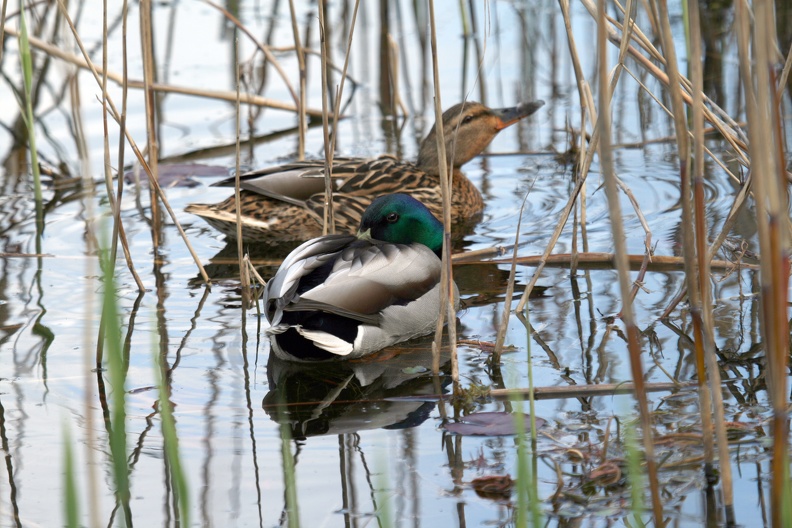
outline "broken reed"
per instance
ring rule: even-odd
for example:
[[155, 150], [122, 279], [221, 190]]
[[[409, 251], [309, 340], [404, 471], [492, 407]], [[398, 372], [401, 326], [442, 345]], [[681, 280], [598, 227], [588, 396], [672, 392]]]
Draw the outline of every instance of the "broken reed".
[[[633, 324], [629, 306], [631, 299], [626, 293], [626, 264], [623, 250], [618, 248], [624, 237], [619, 228], [621, 220], [610, 161], [610, 135], [607, 129], [610, 96], [618, 79], [627, 52], [664, 84], [670, 95], [679, 151], [683, 217], [681, 225], [685, 251], [687, 290], [694, 324], [702, 413], [704, 417], [705, 439], [711, 438], [714, 426], [720, 454], [725, 516], [728, 524], [734, 524], [729, 455], [726, 439], [717, 360], [715, 355], [709, 269], [711, 260], [731, 226], [744, 194], [738, 193], [734, 206], [713, 246], [708, 247], [706, 216], [703, 191], [703, 166], [706, 149], [703, 132], [705, 116], [729, 140], [744, 162], [748, 163], [738, 129], [731, 128], [707, 106], [702, 91], [700, 56], [699, 5], [695, 0], [688, 5], [692, 29], [692, 83], [679, 74], [666, 1], [651, 1], [648, 15], [663, 44], [663, 55], [652, 47], [629, 15], [624, 26], [606, 16], [606, 3], [602, 0], [596, 6], [589, 0], [583, 2], [596, 21], [598, 32], [600, 94], [598, 108], [601, 120], [597, 119], [587, 80], [583, 78], [569, 19], [569, 3], [565, 0], [558, 0], [565, 18], [571, 55], [578, 82], [581, 108], [589, 114], [594, 130], [588, 152], [582, 150], [579, 165], [583, 172], [547, 249], [518, 306], [518, 311], [523, 307], [581, 188], [594, 150], [599, 147], [601, 168], [606, 180], [620, 272], [623, 305], [622, 314], [630, 337]], [[746, 5], [739, 2], [740, 59], [747, 104], [753, 168], [768, 184], [757, 184], [757, 222], [760, 228], [763, 291], [762, 330], [767, 344], [768, 372], [773, 374], [770, 382], [774, 413], [775, 452], [772, 501], [773, 515], [776, 526], [791, 513], [782, 509], [789, 492], [787, 443], [788, 421], [785, 409], [786, 376], [789, 346], [786, 301], [788, 279], [789, 261], [789, 224], [783, 144], [778, 107], [780, 99], [768, 65], [778, 63], [769, 56], [775, 42], [775, 27], [772, 10], [764, 3], [754, 15], [754, 56], [759, 74], [752, 70], [747, 50], [750, 31]], [[639, 384], [643, 375], [636, 339], [630, 338], [630, 348], [634, 379]], [[606, 38], [620, 47], [619, 59], [613, 73], [606, 68]], [[651, 430], [643, 391], [636, 386], [646, 442]], [[655, 523], [663, 524], [661, 505], [654, 489], [652, 493]], [[664, 72], [647, 62], [640, 49], [667, 65]], [[689, 148], [688, 107], [692, 108], [694, 151]], [[652, 470], [651, 443], [645, 442], [650, 474]], [[707, 447], [707, 466], [712, 465], [712, 447]], [[625, 13], [633, 14], [633, 2], [628, 2]], [[758, 96], [753, 91], [753, 86], [762, 87]], [[711, 408], [714, 425], [708, 425]], [[791, 64], [792, 49], [786, 63]], [[662, 99], [650, 94], [658, 102]], [[649, 236], [647, 231], [647, 257]]]

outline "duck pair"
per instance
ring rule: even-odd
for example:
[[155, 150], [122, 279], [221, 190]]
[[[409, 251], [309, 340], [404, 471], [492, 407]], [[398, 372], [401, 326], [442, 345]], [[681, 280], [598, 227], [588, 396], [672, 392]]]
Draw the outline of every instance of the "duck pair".
[[[339, 159], [333, 164], [334, 204], [338, 230], [349, 232], [359, 223], [357, 235], [326, 235], [307, 241], [290, 253], [265, 289], [264, 302], [273, 352], [282, 359], [305, 361], [362, 357], [383, 348], [430, 332], [435, 328], [441, 302], [439, 291], [443, 227], [434, 215], [442, 212], [435, 126], [422, 142], [415, 165], [386, 155], [372, 160]], [[324, 196], [324, 164], [320, 162], [300, 162], [245, 174], [241, 182], [242, 231], [244, 240], [274, 243], [302, 240], [320, 235]], [[458, 169], [483, 150], [501, 130], [538, 110], [544, 103], [539, 101], [494, 111], [478, 103], [461, 103], [444, 112], [442, 121], [449, 166], [453, 168], [452, 218], [455, 222], [476, 217], [484, 209], [481, 194]], [[193, 204], [187, 208], [230, 237], [236, 237], [235, 197], [215, 205]], [[397, 190], [410, 192], [380, 196], [372, 201], [372, 196]], [[220, 183], [233, 185], [233, 178]]]

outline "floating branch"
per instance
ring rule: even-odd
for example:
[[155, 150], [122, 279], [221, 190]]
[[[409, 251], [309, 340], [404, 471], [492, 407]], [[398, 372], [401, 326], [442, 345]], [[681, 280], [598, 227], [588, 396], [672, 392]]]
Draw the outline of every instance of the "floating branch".
[[[612, 269], [615, 265], [615, 254], [607, 253], [579, 253], [574, 256], [580, 266], [589, 269]], [[571, 265], [573, 260], [573, 254], [552, 254], [546, 259], [542, 256], [534, 256], [518, 257], [516, 261], [518, 265], [529, 266], [538, 266], [544, 264], [548, 266], [567, 267]], [[684, 258], [674, 256], [660, 256], [654, 255], [646, 268], [650, 271], [684, 271]], [[511, 264], [512, 258], [486, 260], [480, 259], [478, 254], [472, 257], [467, 253], [459, 253], [454, 255], [453, 264]], [[730, 270], [739, 266], [744, 269], [758, 269], [758, 264], [737, 263], [721, 260], [712, 260], [711, 268], [717, 270]], [[640, 270], [643, 263], [645, 255], [627, 255], [628, 262], [631, 270]], [[499, 247], [493, 250], [498, 251]]]

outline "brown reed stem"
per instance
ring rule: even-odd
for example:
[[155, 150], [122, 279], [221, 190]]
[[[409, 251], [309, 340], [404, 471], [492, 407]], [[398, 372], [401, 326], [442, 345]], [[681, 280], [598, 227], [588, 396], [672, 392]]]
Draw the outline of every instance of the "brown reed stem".
[[232, 14], [221, 6], [209, 0], [202, 0], [207, 4], [219, 11], [253, 42], [260, 51], [265, 55], [267, 62], [273, 65], [284, 83], [291, 96], [296, 109], [300, 106], [300, 99], [297, 95], [280, 63], [267, 46], [256, 39], [252, 32]]
[[[200, 89], [169, 84], [165, 84], [152, 82], [148, 87], [155, 92], [170, 93], [216, 99], [234, 103], [236, 99], [235, 91], [229, 91]], [[48, 56], [58, 58], [64, 61], [90, 71], [100, 71], [100, 68], [84, 56], [80, 57], [64, 51], [56, 46], [31, 36], [29, 42], [31, 46], [44, 51]], [[243, 93], [240, 98], [243, 104], [255, 105], [292, 112], [298, 112], [298, 107], [294, 105], [248, 93]], [[139, 80], [130, 80], [124, 81], [125, 76], [109, 70], [107, 74], [108, 79], [120, 85], [126, 84], [127, 88], [133, 88], [140, 89], [145, 88], [144, 82]], [[306, 108], [306, 114], [312, 117], [321, 117], [322, 113], [319, 109]], [[13, 28], [5, 26], [4, 31], [11, 36], [18, 36], [18, 32]]]
[[305, 112], [306, 108], [306, 70], [305, 55], [300, 36], [294, 4], [294, 0], [289, 0], [290, 15], [293, 35], [295, 44], [294, 47], [298, 62], [299, 76], [299, 95], [297, 107], [298, 119], [298, 151], [297, 160], [304, 160], [305, 154], [306, 118]]
[[[738, 0], [735, 13], [742, 84], [744, 90], [749, 142], [754, 178], [755, 205], [761, 255], [760, 265], [761, 329], [765, 345], [765, 352], [768, 392], [773, 409], [772, 428], [773, 434], [771, 488], [771, 517], [773, 526], [783, 526], [790, 515], [790, 500], [787, 495], [789, 474], [787, 394], [787, 380], [789, 349], [789, 336], [787, 324], [790, 245], [789, 220], [787, 213], [789, 207], [784, 167], [784, 157], [772, 67], [772, 51], [775, 44], [775, 26], [772, 19], [772, 6], [767, 2], [755, 2], [753, 41], [750, 37], [750, 15], [746, 2]], [[753, 61], [748, 49], [754, 50]]]
[[328, 43], [326, 37], [325, 4], [324, 0], [319, 0], [318, 8], [321, 51], [321, 70], [323, 134], [325, 157], [324, 175], [325, 191], [323, 226], [323, 235], [335, 233], [335, 224], [333, 204], [333, 192], [332, 173], [334, 152], [331, 146], [329, 132], [330, 125], [328, 103], [328, 91], [327, 59], [329, 52]]
[[622, 319], [626, 328], [630, 361], [636, 399], [638, 403], [643, 433], [643, 442], [646, 459], [653, 514], [656, 526], [664, 526], [662, 503], [660, 498], [657, 468], [654, 451], [651, 417], [644, 387], [643, 369], [638, 329], [635, 322], [630, 298], [629, 275], [624, 231], [610, 144], [611, 138], [610, 115], [610, 87], [608, 82], [607, 59], [607, 41], [605, 13], [605, 0], [599, 0], [597, 24], [597, 47], [599, 86], [599, 117], [597, 121], [598, 127], [601, 131], [599, 146], [600, 165], [604, 178], [610, 214], [622, 302]]
[[[155, 92], [150, 85], [156, 81], [156, 70], [154, 64], [155, 60], [153, 47], [152, 10], [151, 0], [141, 0], [140, 7], [140, 25], [141, 31], [140, 35], [142, 52], [145, 111], [146, 122], [148, 166], [154, 180], [158, 179], [158, 161], [159, 149], [157, 129], [157, 109]], [[161, 220], [159, 206], [154, 188], [149, 186], [151, 213], [151, 228], [152, 242], [156, 252], [159, 251], [161, 230]]]
[[[5, 24], [7, 12], [7, 8], [8, 0], [3, 0], [0, 9], [0, 42], [5, 42], [4, 36], [5, 30]], [[0, 65], [2, 62], [5, 46], [0, 46]]]
[[234, 42], [234, 53], [235, 79], [237, 95], [237, 102], [235, 110], [235, 139], [236, 143], [235, 162], [235, 201], [237, 254], [240, 277], [240, 281], [243, 319], [244, 321], [244, 312], [249, 308], [250, 302], [249, 296], [250, 290], [250, 277], [248, 272], [248, 268], [245, 264], [243, 244], [242, 227], [240, 178], [241, 176], [240, 147], [241, 105], [239, 100], [240, 88], [240, 75], [241, 67], [239, 61], [239, 40], [237, 37]]
[[[513, 248], [506, 293], [503, 305], [503, 311], [500, 325], [499, 326], [494, 350], [490, 360], [490, 364], [495, 365], [499, 363], [511, 312], [511, 307], [515, 284], [517, 260], [517, 256], [519, 245], [519, 239], [523, 214], [527, 199], [530, 193], [530, 189], [525, 195], [520, 209]], [[536, 180], [530, 185], [532, 189]]]
[[[128, 0], [123, 0], [122, 5], [122, 73], [121, 86], [122, 100], [121, 111], [118, 122], [119, 130], [117, 166], [119, 171], [124, 167], [126, 120], [127, 112], [128, 82], [128, 52], [127, 48], [128, 16]], [[140, 292], [145, 291], [145, 287], [135, 268], [131, 254], [123, 223], [120, 219], [120, 208], [117, 207], [115, 225], [118, 229], [118, 235], [128, 268], [133, 276]], [[106, 76], [103, 76], [103, 89], [102, 93], [103, 117], [106, 121], [106, 114], [105, 110], [109, 97], [106, 87]], [[115, 203], [120, 204], [123, 196], [124, 178], [119, 176]], [[108, 192], [108, 196], [112, 206], [112, 192]], [[105, 64], [102, 71], [106, 72]]]
[[[545, 258], [541, 256], [525, 256], [516, 258], [516, 264], [524, 266], [536, 266], [571, 267], [574, 261], [579, 267], [590, 269], [613, 269], [616, 262], [616, 256], [612, 253], [586, 252], [574, 254], [555, 254]], [[481, 256], [489, 256], [484, 249], [475, 252], [454, 254], [452, 258], [455, 265], [479, 264], [486, 265], [507, 265], [511, 263], [512, 257], [499, 259], [483, 260]], [[654, 255], [646, 267], [648, 271], [663, 272], [684, 270], [684, 258], [675, 256]], [[629, 254], [627, 258], [631, 270], [639, 270], [645, 265], [646, 255]], [[710, 263], [711, 268], [728, 271], [732, 270], [738, 266], [730, 261], [715, 260]], [[739, 265], [744, 269], [758, 269], [757, 265], [744, 263]], [[500, 248], [493, 248], [492, 253], [501, 254]]]
[[[165, 206], [179, 233], [199, 270], [200, 273], [205, 282], [209, 282], [209, 278], [175, 214], [170, 206], [168, 200], [150, 169], [132, 136], [127, 128], [122, 127], [121, 132], [127, 140], [141, 165], [144, 169], [149, 180], [149, 183]], [[92, 62], [87, 60], [88, 55], [81, 39], [63, 3], [63, 0], [58, 0], [58, 5], [65, 19], [86, 62], [89, 66], [95, 80], [100, 87], [102, 82], [100, 77]], [[109, 105], [111, 110], [111, 116], [115, 121], [120, 123], [121, 117], [111, 97], [108, 93], [105, 104]]]
[[444, 321], [448, 321], [449, 344], [451, 359], [452, 381], [455, 395], [459, 395], [459, 377], [456, 341], [456, 320], [455, 299], [456, 289], [454, 284], [451, 257], [451, 215], [450, 198], [451, 192], [450, 179], [452, 175], [448, 169], [446, 147], [444, 133], [442, 103], [441, 104], [436, 24], [435, 17], [434, 0], [429, 0], [429, 14], [431, 49], [433, 71], [436, 144], [438, 152], [440, 186], [443, 204], [443, 221], [444, 231], [443, 252], [442, 256], [443, 264], [441, 279], [441, 307], [433, 347], [433, 372], [437, 375], [439, 371], [439, 358]]
[[[708, 478], [712, 478], [713, 448], [712, 421], [708, 411], [712, 410], [719, 453], [721, 481], [723, 492], [724, 508], [727, 525], [734, 525], [733, 486], [722, 396], [719, 389], [721, 384], [720, 372], [714, 342], [714, 323], [712, 309], [710, 258], [708, 247], [704, 181], [704, 163], [703, 68], [700, 60], [690, 60], [693, 98], [693, 129], [694, 146], [693, 185], [696, 268], [698, 272], [699, 304], [695, 306], [691, 297], [691, 305], [698, 312], [698, 316], [691, 310], [691, 315], [694, 319], [694, 330], [696, 359], [706, 464], [705, 468]], [[700, 22], [700, 10], [698, 0], [689, 0], [691, 56], [697, 58], [702, 57]], [[709, 379], [709, 387], [704, 381], [704, 359]], [[688, 280], [689, 291], [693, 284]]]
[[347, 73], [351, 51], [352, 41], [355, 29], [360, 0], [356, 0], [352, 16], [347, 42], [344, 64], [341, 77], [340, 85], [336, 94], [333, 119], [333, 132], [331, 144], [331, 150], [335, 153], [336, 141], [338, 134], [338, 122], [340, 117], [341, 103], [345, 82], [347, 77]]
[[[104, 174], [108, 200], [113, 216], [111, 243], [111, 262], [116, 262], [118, 243], [120, 239], [127, 266], [140, 292], [145, 291], [145, 286], [135, 268], [131, 255], [126, 235], [120, 214], [120, 205], [123, 195], [124, 178], [122, 174], [118, 179], [118, 188], [115, 197], [113, 191], [113, 171], [110, 161], [109, 134], [106, 106], [103, 105], [102, 113], [104, 165]], [[105, 0], [103, 15], [103, 39], [102, 72], [107, 70], [107, 13]], [[102, 74], [102, 101], [107, 101], [107, 76]], [[123, 142], [119, 148], [119, 155], [118, 167], [123, 168]], [[126, 42], [124, 38], [124, 71], [126, 72]], [[124, 24], [126, 22], [126, 1], [123, 7]]]

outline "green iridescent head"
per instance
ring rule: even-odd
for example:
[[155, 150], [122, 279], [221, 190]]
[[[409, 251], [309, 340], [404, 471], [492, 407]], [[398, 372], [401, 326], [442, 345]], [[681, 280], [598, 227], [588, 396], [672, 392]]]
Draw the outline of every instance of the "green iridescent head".
[[358, 236], [362, 238], [367, 236], [372, 239], [401, 244], [419, 243], [424, 244], [439, 256], [442, 250], [443, 236], [443, 226], [421, 202], [406, 194], [397, 193], [376, 197], [365, 211], [361, 220]]

